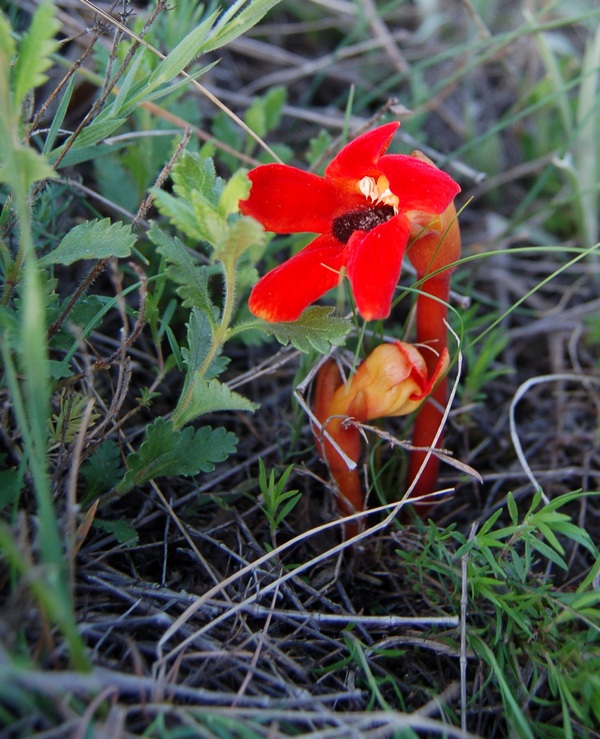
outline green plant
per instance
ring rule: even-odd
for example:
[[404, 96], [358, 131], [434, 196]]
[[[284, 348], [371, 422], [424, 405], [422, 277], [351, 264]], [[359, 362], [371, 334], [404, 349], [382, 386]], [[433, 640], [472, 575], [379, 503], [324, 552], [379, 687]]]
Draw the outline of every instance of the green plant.
[[[453, 529], [441, 530], [430, 524], [422, 551], [397, 551], [404, 565], [419, 571], [418, 588], [427, 587], [426, 597], [439, 599], [444, 592], [467, 617], [464, 625], [467, 647], [472, 659], [478, 660], [485, 671], [478, 687], [469, 698], [469, 706], [477, 713], [498, 694], [503, 702], [508, 729], [520, 736], [575, 736], [578, 723], [588, 727], [598, 720], [600, 682], [593, 676], [598, 664], [598, 646], [600, 642], [600, 597], [594, 587], [594, 581], [600, 571], [600, 553], [587, 532], [572, 521], [572, 517], [561, 510], [582, 500], [581, 492], [568, 493], [548, 502], [539, 490], [522, 515], [512, 494], [508, 494], [506, 510], [501, 507], [467, 537]], [[577, 548], [583, 551], [591, 564], [579, 577], [575, 588], [566, 587], [564, 578]], [[431, 580], [436, 572], [444, 589], [439, 591]], [[553, 727], [556, 713], [561, 716], [560, 729]], [[510, 521], [505, 525], [500, 522], [507, 512]], [[537, 716], [532, 724], [530, 716]]]
[[289, 465], [277, 480], [274, 469], [268, 475], [263, 460], [259, 458], [259, 473], [258, 482], [264, 503], [261, 508], [268, 520], [271, 537], [275, 536], [277, 530], [300, 500], [301, 494], [297, 489], [291, 490], [286, 490], [287, 481], [294, 469], [294, 465]]

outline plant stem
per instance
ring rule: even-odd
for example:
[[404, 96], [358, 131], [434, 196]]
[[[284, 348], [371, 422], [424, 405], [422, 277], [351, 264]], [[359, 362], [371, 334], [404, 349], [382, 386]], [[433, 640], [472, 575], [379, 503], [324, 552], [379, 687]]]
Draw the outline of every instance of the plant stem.
[[[411, 451], [407, 483], [407, 487], [414, 484], [410, 497], [414, 498], [433, 492], [436, 487], [440, 461], [435, 455], [430, 456], [423, 470], [419, 473], [443, 417], [443, 410], [447, 396], [447, 380], [444, 376], [437, 384], [428, 398], [419, 410], [415, 420], [412, 438], [412, 445], [426, 449]], [[435, 370], [441, 353], [447, 346], [447, 329], [445, 323], [447, 316], [447, 302], [450, 286], [450, 273], [448, 271], [425, 281], [421, 287], [422, 291], [417, 300], [417, 342], [430, 345], [433, 351], [422, 351], [430, 376]], [[415, 504], [419, 515], [425, 514], [430, 507], [430, 503]], [[442, 442], [442, 436], [437, 443]]]
[[[235, 305], [236, 289], [236, 267], [237, 261], [234, 257], [222, 262], [224, 281], [224, 303], [220, 322], [213, 335], [211, 345], [201, 365], [194, 373], [200, 376], [204, 376], [230, 335], [230, 326]], [[192, 402], [194, 390], [194, 384], [191, 378], [186, 378], [184, 390], [173, 413], [172, 419], [175, 429], [181, 425], [180, 419], [186, 416], [185, 412]]]
[[[449, 297], [451, 276], [455, 262], [460, 258], [461, 246], [460, 231], [455, 207], [452, 203], [439, 218], [435, 228], [426, 228], [418, 234], [409, 251], [409, 257], [416, 269], [418, 278], [422, 280], [421, 291], [417, 299], [417, 342], [430, 345], [433, 351], [423, 351], [429, 374], [435, 371], [440, 354], [447, 348], [447, 305]], [[440, 460], [432, 454], [425, 464], [428, 449], [432, 446], [442, 420], [447, 396], [447, 380], [442, 378], [418, 412], [415, 421], [412, 440], [413, 446], [426, 447], [425, 451], [411, 451], [407, 481], [407, 488], [412, 486], [410, 498], [419, 497], [436, 491]], [[420, 515], [424, 515], [431, 506], [427, 503], [415, 505]], [[440, 435], [438, 443], [443, 441]]]

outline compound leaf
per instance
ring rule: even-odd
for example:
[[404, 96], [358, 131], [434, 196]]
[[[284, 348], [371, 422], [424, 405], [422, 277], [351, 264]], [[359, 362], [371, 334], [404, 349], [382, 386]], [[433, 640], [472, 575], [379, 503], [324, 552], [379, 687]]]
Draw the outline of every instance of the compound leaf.
[[152, 479], [168, 476], [190, 476], [202, 472], [211, 472], [215, 467], [215, 463], [223, 461], [236, 450], [237, 436], [221, 427], [214, 429], [206, 425], [196, 430], [190, 427], [179, 430], [175, 429], [172, 421], [159, 418], [146, 428], [146, 438], [138, 452], [130, 454], [127, 458], [128, 471], [115, 490], [119, 493], [124, 493]]

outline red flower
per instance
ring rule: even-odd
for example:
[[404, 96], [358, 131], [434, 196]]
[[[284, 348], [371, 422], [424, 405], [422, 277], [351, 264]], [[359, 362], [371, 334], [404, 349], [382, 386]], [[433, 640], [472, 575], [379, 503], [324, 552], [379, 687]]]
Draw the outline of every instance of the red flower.
[[252, 186], [248, 199], [239, 202], [242, 213], [258, 220], [266, 230], [282, 233], [312, 232], [320, 235], [300, 252], [261, 278], [250, 295], [249, 308], [253, 314], [270, 322], [296, 320], [304, 309], [339, 282], [343, 268], [351, 284], [358, 311], [366, 320], [386, 318], [390, 314], [392, 297], [400, 275], [402, 261], [411, 231], [411, 212], [441, 214], [461, 189], [450, 176], [415, 156], [385, 153], [400, 123], [394, 122], [379, 127], [358, 137], [343, 148], [327, 167], [323, 177], [286, 165], [270, 164], [257, 167], [249, 173]]

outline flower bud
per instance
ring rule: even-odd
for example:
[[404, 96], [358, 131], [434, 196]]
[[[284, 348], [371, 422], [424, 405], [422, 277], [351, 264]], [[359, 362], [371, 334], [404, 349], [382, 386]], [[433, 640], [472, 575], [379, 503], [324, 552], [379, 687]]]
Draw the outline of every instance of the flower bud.
[[[444, 350], [431, 377], [428, 376], [426, 360], [414, 345], [398, 342], [380, 345], [364, 360], [350, 380], [344, 384], [337, 366], [333, 360], [328, 360], [321, 368], [317, 376], [313, 409], [322, 429], [314, 429], [320, 454], [326, 460], [340, 493], [339, 509], [344, 514], [364, 509], [364, 498], [357, 469], [350, 469], [348, 459], [355, 465], [359, 462], [361, 447], [361, 436], [356, 426], [345, 423], [345, 417], [364, 423], [377, 418], [410, 414], [419, 407], [448, 366], [448, 351]], [[324, 431], [334, 440], [335, 446], [327, 438]], [[341, 456], [338, 449], [345, 453], [346, 459]]]

